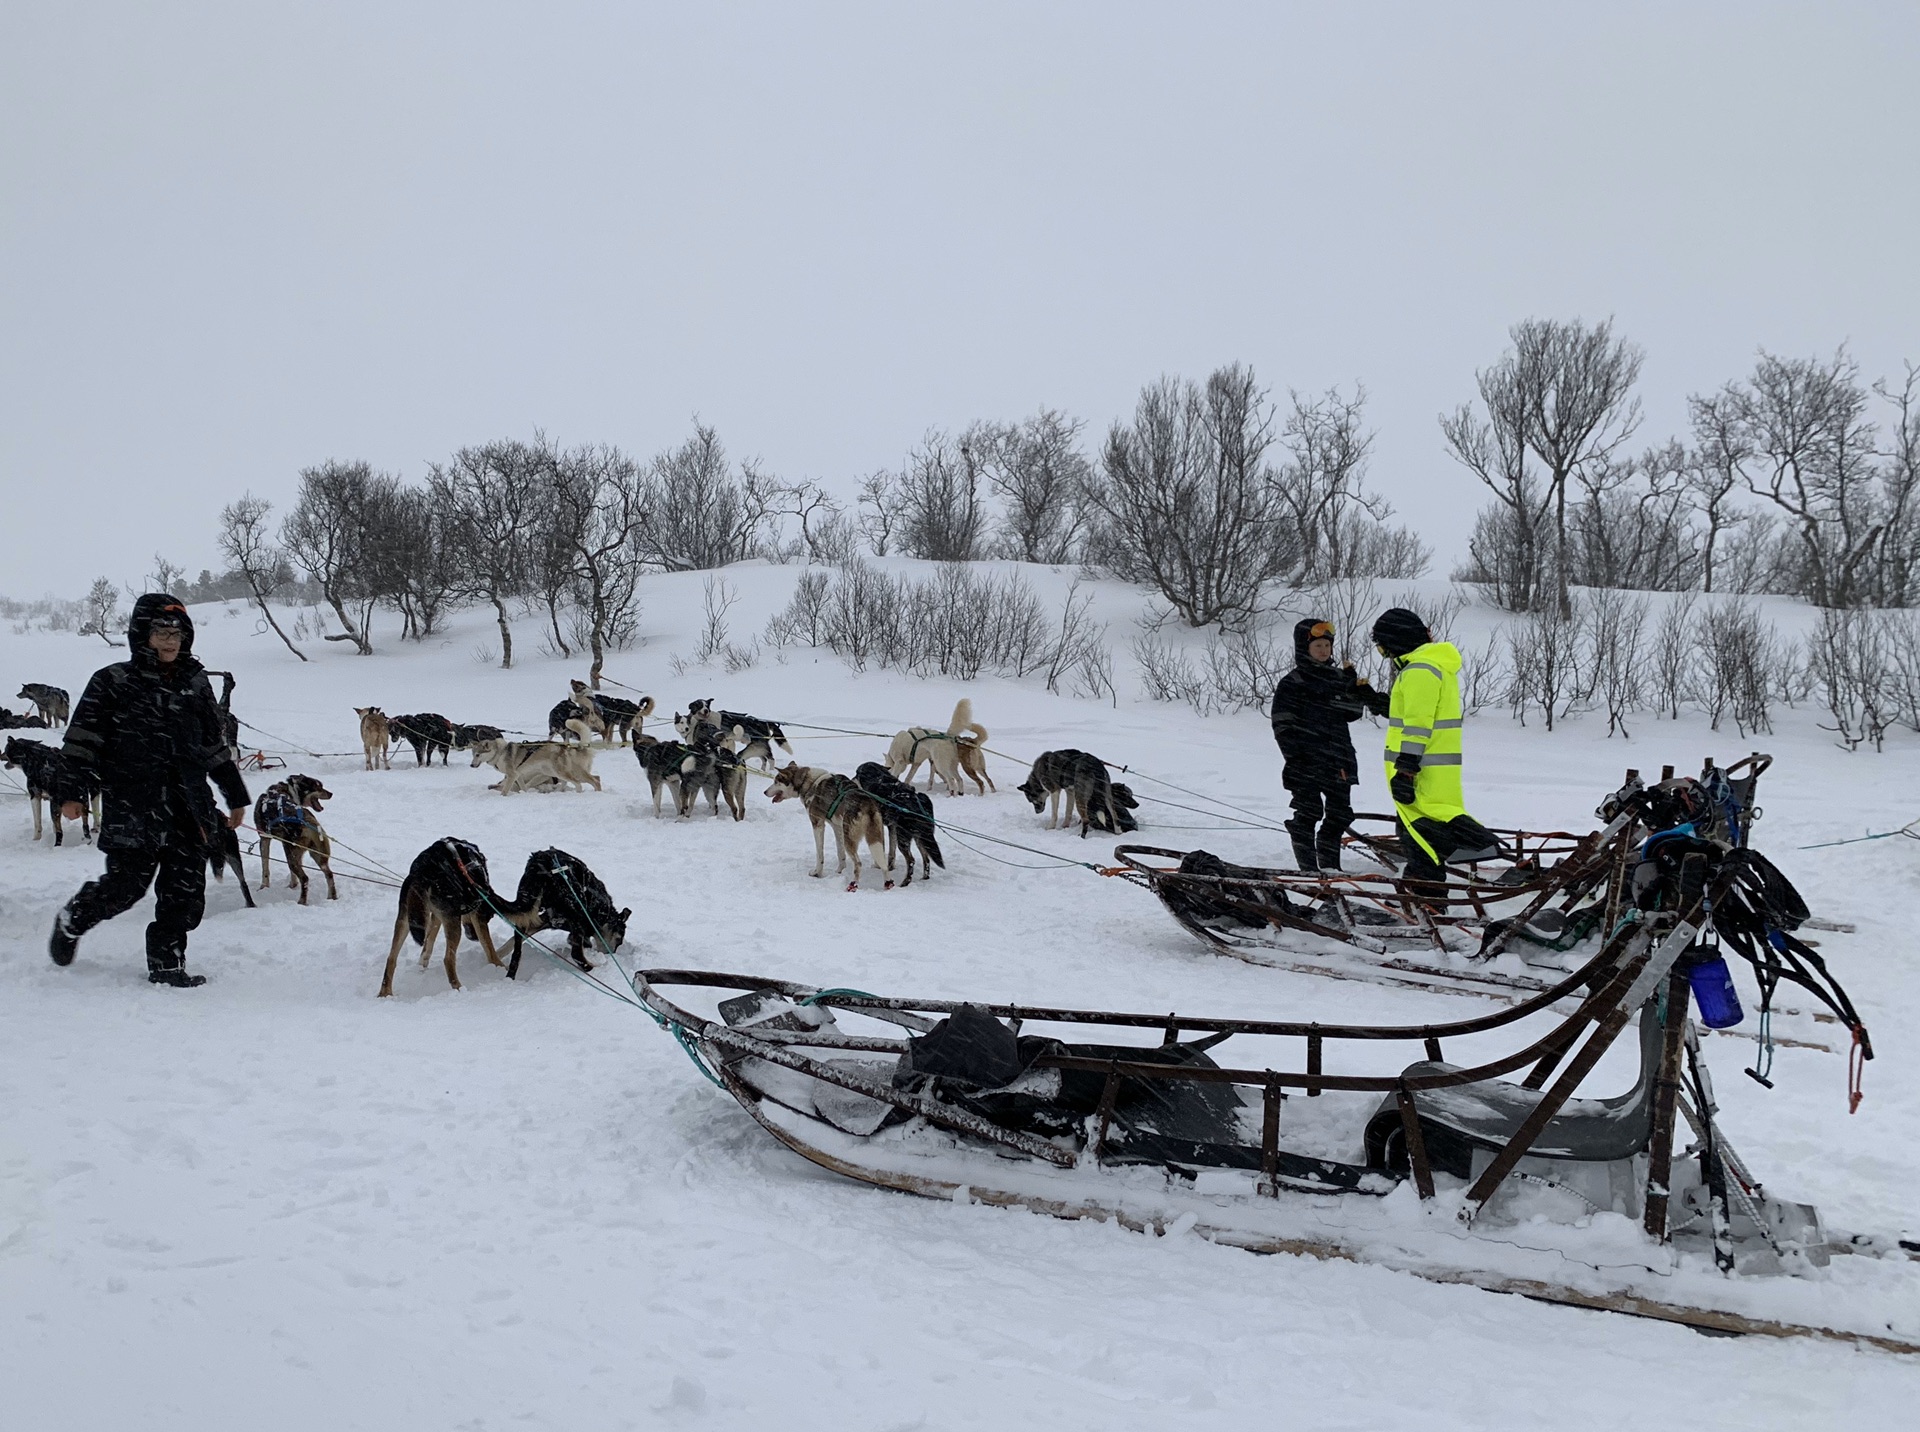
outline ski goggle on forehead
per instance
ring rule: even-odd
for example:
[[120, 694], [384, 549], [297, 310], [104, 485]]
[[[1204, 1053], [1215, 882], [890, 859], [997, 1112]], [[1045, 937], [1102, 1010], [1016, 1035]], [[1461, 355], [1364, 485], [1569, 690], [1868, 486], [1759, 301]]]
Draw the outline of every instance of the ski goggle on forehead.
[[1322, 639], [1333, 640], [1335, 633], [1335, 629], [1332, 623], [1322, 621], [1314, 623], [1309, 629], [1308, 636], [1309, 641]]

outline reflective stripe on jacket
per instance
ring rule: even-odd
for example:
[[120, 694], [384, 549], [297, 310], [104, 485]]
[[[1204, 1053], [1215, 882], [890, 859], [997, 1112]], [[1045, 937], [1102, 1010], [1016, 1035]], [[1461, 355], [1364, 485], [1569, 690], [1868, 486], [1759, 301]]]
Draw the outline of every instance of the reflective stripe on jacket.
[[1401, 754], [1419, 756], [1415, 800], [1411, 805], [1396, 804], [1396, 813], [1410, 830], [1415, 819], [1426, 818], [1444, 823], [1465, 814], [1462, 779], [1462, 705], [1459, 684], [1460, 654], [1450, 642], [1430, 642], [1395, 660], [1398, 671], [1389, 699], [1389, 721], [1385, 747], [1385, 774], [1391, 783]]

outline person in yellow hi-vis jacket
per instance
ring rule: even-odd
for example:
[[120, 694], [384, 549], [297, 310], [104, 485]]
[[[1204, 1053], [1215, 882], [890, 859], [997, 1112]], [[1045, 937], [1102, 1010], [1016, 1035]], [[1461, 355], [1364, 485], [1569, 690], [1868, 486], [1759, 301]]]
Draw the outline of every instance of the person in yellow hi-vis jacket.
[[1386, 773], [1408, 862], [1402, 875], [1408, 880], [1434, 886], [1446, 879], [1442, 866], [1496, 858], [1501, 852], [1497, 839], [1467, 812], [1462, 791], [1463, 717], [1459, 685], [1460, 653], [1451, 643], [1434, 641], [1426, 623], [1412, 611], [1394, 607], [1375, 622], [1372, 633], [1377, 649], [1393, 662], [1396, 675], [1390, 693], [1385, 753]]

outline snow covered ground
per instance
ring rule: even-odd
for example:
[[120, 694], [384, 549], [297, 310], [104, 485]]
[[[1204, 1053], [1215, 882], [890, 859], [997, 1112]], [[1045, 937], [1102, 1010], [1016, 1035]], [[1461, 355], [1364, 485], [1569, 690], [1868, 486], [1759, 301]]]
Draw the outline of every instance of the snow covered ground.
[[[1920, 1364], [1830, 1345], [1704, 1338], [1686, 1330], [1426, 1283], [1374, 1268], [1247, 1255], [1198, 1241], [895, 1196], [834, 1178], [776, 1147], [649, 1022], [533, 956], [514, 985], [465, 948], [462, 994], [403, 956], [393, 1001], [374, 999], [394, 916], [393, 890], [354, 879], [306, 910], [281, 886], [247, 912], [234, 885], [216, 886], [188, 960], [210, 983], [181, 993], [145, 984], [139, 910], [93, 933], [65, 971], [43, 953], [52, 911], [100, 862], [90, 846], [34, 844], [24, 798], [0, 796], [0, 1376], [8, 1426], [34, 1429], [803, 1427], [807, 1428], [1458, 1427], [1664, 1425], [1803, 1428], [1907, 1425]], [[605, 793], [500, 796], [463, 760], [425, 772], [403, 746], [391, 772], [363, 772], [358, 754], [288, 757], [336, 792], [325, 818], [347, 870], [398, 869], [443, 833], [477, 841], [509, 889], [529, 851], [557, 844], [585, 858], [633, 914], [629, 959], [929, 996], [1331, 1019], [1461, 1017], [1467, 1001], [1265, 970], [1203, 951], [1141, 890], [1026, 853], [945, 838], [948, 870], [891, 893], [809, 879], [813, 846], [803, 813], [753, 793], [747, 822], [654, 820], [641, 773], [625, 751], [598, 755]], [[1469, 803], [1488, 823], [1583, 828], [1622, 772], [1772, 750], [1757, 839], [1824, 914], [1859, 931], [1819, 938], [1877, 1038], [1860, 1113], [1847, 1117], [1842, 1058], [1783, 1048], [1771, 1093], [1738, 1074], [1751, 1045], [1714, 1044], [1726, 1125], [1762, 1178], [1848, 1229], [1913, 1235], [1920, 1175], [1920, 1062], [1905, 1031], [1920, 985], [1907, 906], [1920, 882], [1920, 847], [1900, 838], [1805, 852], [1796, 847], [1896, 827], [1914, 818], [1920, 746], [1909, 736], [1879, 755], [1841, 752], [1802, 709], [1759, 742], [1648, 718], [1623, 742], [1590, 717], [1551, 734], [1491, 713], [1468, 723]], [[311, 640], [302, 666], [244, 610], [199, 609], [198, 655], [239, 675], [235, 709], [280, 749], [355, 751], [357, 704], [534, 730], [585, 663], [538, 655], [536, 623], [520, 623], [521, 666], [504, 673], [476, 659], [491, 622], [468, 612], [424, 648], [385, 638], [373, 658]], [[994, 679], [967, 688], [996, 750], [1024, 755], [1067, 744], [1280, 819], [1278, 759], [1260, 714], [1210, 718], [1142, 700], [1122, 658], [1118, 708]], [[695, 645], [700, 578], [649, 580], [642, 647], [611, 659], [608, 673], [675, 709], [694, 697], [795, 722], [879, 732], [945, 721], [962, 687], [846, 668], [805, 647], [739, 674], [669, 665]], [[992, 758], [999, 794], [939, 802], [941, 818], [1080, 861], [1109, 846], [1045, 829], [1013, 788], [1022, 772]], [[0, 700], [31, 679], [79, 689], [108, 649], [70, 635], [0, 634]], [[1141, 839], [1281, 864], [1285, 837], [1157, 804], [1144, 805]], [[785, 602], [794, 569], [737, 569], [737, 637]], [[882, 743], [797, 729], [799, 759], [848, 772]], [[1140, 594], [1105, 586], [1099, 597], [1121, 647]], [[1385, 801], [1378, 769], [1363, 759], [1362, 809]], [[1055, 602], [1069, 574], [1032, 574]]]

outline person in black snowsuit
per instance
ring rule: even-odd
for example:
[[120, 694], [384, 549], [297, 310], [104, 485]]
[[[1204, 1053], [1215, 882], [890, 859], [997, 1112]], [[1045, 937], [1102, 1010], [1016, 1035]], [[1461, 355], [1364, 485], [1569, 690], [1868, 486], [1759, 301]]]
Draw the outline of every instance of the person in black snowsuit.
[[187, 938], [203, 917], [209, 850], [221, 820], [207, 783], [215, 782], [228, 809], [227, 825], [236, 829], [246, 817], [249, 797], [226, 740], [220, 709], [201, 664], [191, 655], [194, 627], [182, 602], [158, 592], [138, 598], [127, 628], [132, 659], [96, 671], [73, 711], [62, 750], [76, 784], [62, 793], [76, 819], [85, 779], [99, 782], [104, 807], [98, 840], [106, 862], [104, 874], [82, 887], [57, 915], [48, 950], [56, 965], [71, 964], [83, 933], [134, 906], [153, 885], [157, 908], [145, 935], [150, 983], [189, 988], [205, 982], [185, 969]]
[[1347, 726], [1367, 712], [1385, 716], [1389, 699], [1356, 675], [1350, 663], [1336, 668], [1333, 658], [1333, 623], [1309, 618], [1295, 625], [1296, 667], [1278, 682], [1270, 711], [1273, 733], [1284, 757], [1283, 784], [1292, 796], [1293, 815], [1286, 823], [1299, 870], [1340, 870], [1340, 839], [1352, 820], [1351, 788], [1357, 781], [1357, 758]]

